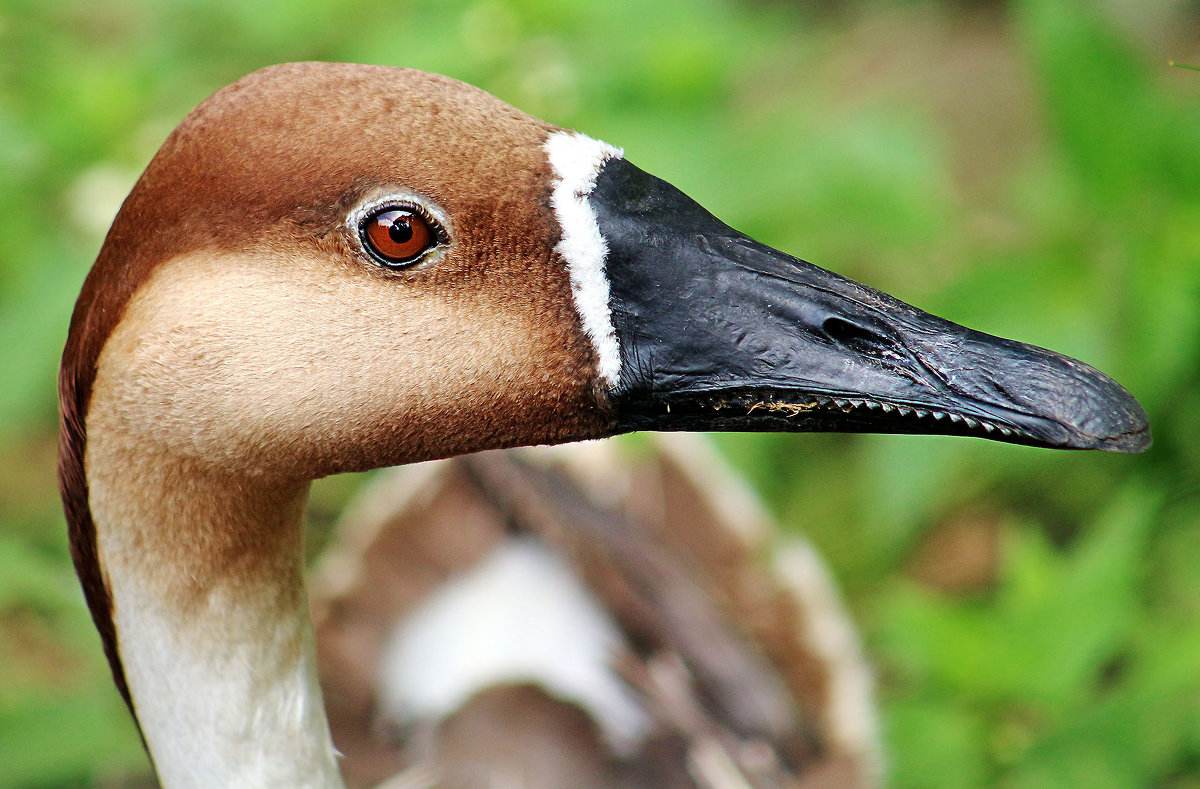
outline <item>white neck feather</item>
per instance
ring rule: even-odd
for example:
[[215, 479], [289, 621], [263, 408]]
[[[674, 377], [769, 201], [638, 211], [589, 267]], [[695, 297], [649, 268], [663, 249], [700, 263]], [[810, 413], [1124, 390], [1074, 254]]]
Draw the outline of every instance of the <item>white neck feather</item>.
[[[90, 473], [91, 500], [101, 561], [109, 581], [121, 656], [135, 708], [160, 779], [166, 789], [226, 787], [342, 787], [316, 672], [314, 637], [303, 586], [300, 514], [308, 486], [267, 495], [230, 479], [206, 479], [202, 473], [167, 471], [128, 457], [118, 473]], [[88, 460], [97, 461], [114, 447], [98, 435], [89, 443]], [[114, 468], [110, 463], [91, 462], [91, 469]]]

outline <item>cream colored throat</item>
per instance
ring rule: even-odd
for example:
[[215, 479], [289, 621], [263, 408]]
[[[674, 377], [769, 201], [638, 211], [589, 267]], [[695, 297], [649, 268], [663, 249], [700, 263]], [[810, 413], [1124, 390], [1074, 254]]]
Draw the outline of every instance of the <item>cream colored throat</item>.
[[[256, 324], [297, 332], [283, 320], [267, 321], [264, 314], [282, 295], [270, 268], [233, 265], [211, 257], [170, 263], [132, 300], [99, 359], [87, 424], [86, 469], [100, 568], [109, 586], [118, 647], [134, 707], [162, 785], [168, 789], [226, 787], [342, 787], [316, 674], [314, 640], [303, 582], [302, 512], [309, 477], [267, 462], [288, 456], [276, 442], [299, 430], [285, 419], [319, 420], [323, 415], [283, 409], [273, 400], [299, 364], [283, 345], [248, 331]], [[313, 323], [301, 309], [276, 314]]]
[[[133, 702], [154, 760], [166, 787], [340, 787], [314, 666], [313, 639], [302, 582], [301, 512], [308, 481], [325, 474], [408, 462], [493, 446], [555, 440], [559, 433], [544, 423], [555, 408], [582, 412], [589, 386], [568, 350], [581, 340], [567, 307], [558, 320], [524, 288], [515, 288], [501, 311], [487, 308], [476, 297], [480, 282], [454, 286], [452, 254], [427, 269], [391, 276], [360, 260], [263, 249], [237, 253], [196, 252], [162, 263], [131, 300], [100, 354], [87, 417], [86, 469], [101, 572], [109, 583], [118, 644]], [[600, 431], [606, 423], [602, 414], [570, 435]]]

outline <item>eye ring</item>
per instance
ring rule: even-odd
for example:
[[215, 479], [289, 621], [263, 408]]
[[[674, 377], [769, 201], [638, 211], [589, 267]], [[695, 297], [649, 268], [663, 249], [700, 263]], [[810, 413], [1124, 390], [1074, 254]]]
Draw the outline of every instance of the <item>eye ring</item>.
[[358, 228], [360, 241], [364, 250], [377, 262], [389, 269], [400, 269], [412, 266], [424, 259], [430, 251], [448, 240], [442, 226], [425, 211], [418, 206], [401, 203], [387, 203], [374, 207], [363, 215]]

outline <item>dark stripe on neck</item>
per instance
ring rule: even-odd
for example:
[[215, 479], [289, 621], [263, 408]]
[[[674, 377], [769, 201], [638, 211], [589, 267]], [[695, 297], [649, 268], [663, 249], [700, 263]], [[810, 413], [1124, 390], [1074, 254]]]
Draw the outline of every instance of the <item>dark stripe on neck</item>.
[[113, 619], [111, 595], [105, 580], [98, 553], [95, 526], [90, 509], [89, 494], [85, 468], [86, 440], [86, 414], [95, 373], [95, 360], [81, 368], [78, 357], [79, 335], [73, 331], [67, 343], [59, 380], [60, 423], [58, 469], [59, 487], [67, 522], [72, 559], [94, 623], [99, 633], [115, 684], [130, 711], [144, 746], [145, 740], [135, 711], [118, 649], [116, 627]]

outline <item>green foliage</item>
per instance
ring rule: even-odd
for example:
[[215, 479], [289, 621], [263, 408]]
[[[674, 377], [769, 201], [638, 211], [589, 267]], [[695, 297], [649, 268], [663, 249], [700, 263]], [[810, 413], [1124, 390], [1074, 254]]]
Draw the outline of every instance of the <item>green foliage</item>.
[[[53, 482], [54, 374], [73, 299], [122, 196], [173, 124], [207, 93], [257, 67], [286, 60], [332, 59], [414, 66], [469, 80], [536, 114], [623, 145], [633, 161], [680, 186], [730, 223], [772, 244], [890, 291], [954, 320], [1077, 355], [1111, 373], [1136, 393], [1151, 413], [1156, 445], [1142, 458], [1056, 453], [959, 439], [839, 436], [721, 436], [720, 445], [754, 480], [786, 527], [807, 533], [830, 559], [877, 664], [894, 785], [901, 787], [1200, 787], [1200, 441], [1200, 82], [1165, 62], [1200, 26], [1193, 3], [1144, 2], [1135, 18], [1120, 4], [1030, 0], [974, 5], [951, 2], [792, 4], [723, 0], [606, 3], [485, 0], [382, 5], [355, 0], [311, 0], [266, 6], [242, 1], [7, 0], [0, 11], [0, 550], [0, 788], [88, 786], [145, 768], [137, 737], [113, 689], [73, 579]], [[339, 481], [318, 488], [314, 520], [324, 523], [350, 486]], [[968, 573], [968, 557], [990, 539], [997, 549]], [[971, 536], [939, 552], [946, 533]]]
[[[1130, 482], [1067, 552], [1055, 549], [1039, 531], [1019, 522], [1004, 524], [1007, 561], [988, 600], [948, 601], [901, 580], [881, 608], [879, 636], [905, 691], [888, 718], [897, 753], [896, 785], [929, 786], [922, 747], [929, 733], [914, 724], [933, 707], [934, 722], [955, 720], [954, 727], [976, 733], [969, 755], [972, 771], [958, 773], [952, 786], [1135, 786], [1168, 772], [1179, 751], [1187, 748], [1187, 729], [1200, 721], [1195, 673], [1187, 668], [1200, 660], [1198, 635], [1169, 638], [1169, 652], [1158, 642], [1166, 633], [1144, 596], [1146, 552], [1160, 504], [1142, 485]], [[1159, 662], [1171, 654], [1172, 668]]]

